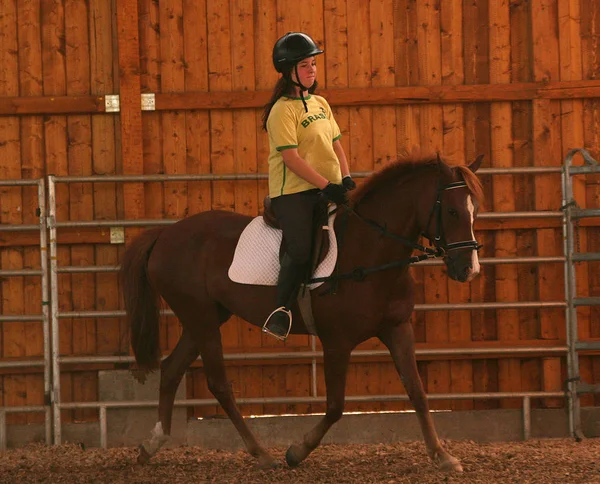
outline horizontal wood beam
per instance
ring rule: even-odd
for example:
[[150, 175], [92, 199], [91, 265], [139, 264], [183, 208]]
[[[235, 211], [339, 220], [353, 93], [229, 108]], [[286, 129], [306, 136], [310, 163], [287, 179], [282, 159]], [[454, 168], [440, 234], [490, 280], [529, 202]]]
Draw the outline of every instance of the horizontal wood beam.
[[[320, 91], [332, 106], [429, 104], [522, 101], [537, 99], [562, 99], [595, 98], [600, 97], [600, 80], [545, 83], [531, 83], [460, 85], [395, 87], [365, 88], [347, 88]], [[268, 102], [271, 93], [258, 91], [240, 91], [224, 92], [215, 91], [211, 92], [192, 92], [156, 94], [156, 110], [219, 109], [260, 108]]]
[[8, 116], [17, 115], [61, 114], [79, 114], [100, 113], [105, 111], [105, 100], [104, 96], [33, 96], [31, 97], [0, 97], [0, 115]]
[[[573, 99], [600, 98], [600, 80], [580, 81], [496, 84], [425, 86], [332, 89], [318, 91], [326, 97], [332, 106], [393, 105], [419, 104], [470, 103], [518, 101], [525, 101], [537, 99], [552, 99], [556, 100]], [[155, 101], [157, 110], [182, 110], [251, 109], [264, 107], [271, 95], [270, 91], [204, 91], [175, 93], [156, 93]], [[105, 112], [104, 96], [37, 96], [35, 97], [0, 97], [0, 115], [21, 115], [99, 113]]]

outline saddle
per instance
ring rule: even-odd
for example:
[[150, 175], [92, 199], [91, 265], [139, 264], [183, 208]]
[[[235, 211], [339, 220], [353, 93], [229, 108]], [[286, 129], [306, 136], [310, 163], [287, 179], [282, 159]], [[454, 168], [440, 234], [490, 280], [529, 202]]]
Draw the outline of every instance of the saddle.
[[[313, 240], [311, 254], [311, 261], [309, 274], [313, 274], [315, 270], [328, 253], [330, 245], [328, 231], [328, 201], [323, 197], [315, 207], [314, 225], [312, 231], [312, 236]], [[269, 226], [276, 229], [280, 229], [274, 213], [271, 206], [271, 198], [267, 195], [264, 199], [262, 216], [265, 223]], [[283, 240], [280, 248], [279, 257], [280, 261], [285, 251], [285, 240]]]

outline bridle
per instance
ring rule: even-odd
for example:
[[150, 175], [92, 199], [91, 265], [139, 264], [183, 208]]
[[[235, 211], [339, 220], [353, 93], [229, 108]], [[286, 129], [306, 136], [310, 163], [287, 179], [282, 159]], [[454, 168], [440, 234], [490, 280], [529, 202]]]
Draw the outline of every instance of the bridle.
[[[335, 293], [338, 280], [349, 279], [361, 281], [369, 274], [383, 270], [401, 267], [432, 258], [447, 257], [451, 260], [455, 259], [448, 252], [460, 249], [469, 249], [478, 251], [482, 246], [474, 239], [447, 244], [444, 236], [442, 222], [442, 195], [444, 191], [460, 188], [468, 188], [466, 181], [459, 181], [444, 185], [440, 183], [437, 189], [436, 200], [431, 210], [425, 230], [422, 234], [432, 244], [434, 248], [421, 245], [387, 230], [386, 226], [364, 217], [351, 207], [345, 205], [339, 206], [329, 214], [342, 210], [343, 221], [338, 240], [338, 250], [341, 249], [348, 216], [350, 213], [383, 235], [423, 253], [408, 258], [369, 268], [357, 267], [351, 273], [339, 274], [334, 270], [334, 275], [309, 279], [307, 282], [312, 283], [330, 281], [335, 282], [330, 292]], [[432, 239], [428, 234], [428, 230], [434, 217], [436, 222], [435, 235]]]
[[[482, 246], [474, 239], [450, 243], [446, 243], [443, 231], [442, 218], [442, 202], [441, 198], [444, 191], [460, 188], [468, 188], [466, 181], [457, 181], [444, 186], [438, 186], [436, 201], [431, 210], [425, 230], [422, 234], [434, 247], [444, 255], [452, 250], [463, 249], [479, 250]], [[435, 237], [428, 236], [429, 228], [434, 217], [436, 222]]]

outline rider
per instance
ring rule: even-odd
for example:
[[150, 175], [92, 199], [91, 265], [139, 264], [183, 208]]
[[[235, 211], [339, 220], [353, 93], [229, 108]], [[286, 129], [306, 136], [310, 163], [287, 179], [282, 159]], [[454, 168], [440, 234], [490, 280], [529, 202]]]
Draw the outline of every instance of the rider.
[[290, 309], [307, 274], [311, 250], [314, 210], [322, 193], [331, 202], [342, 204], [347, 201], [345, 192], [356, 187], [350, 175], [347, 159], [340, 140], [341, 134], [328, 103], [324, 98], [313, 94], [317, 86], [316, 77], [316, 56], [324, 53], [307, 34], [296, 32], [289, 32], [276, 41], [273, 51], [273, 65], [281, 75], [275, 86], [270, 102], [266, 105], [263, 114], [263, 127], [268, 133], [270, 149], [269, 162], [269, 193], [273, 211], [282, 230], [285, 247], [278, 280], [276, 308], [269, 316], [263, 326], [263, 331], [285, 341], [291, 327], [292, 318]]

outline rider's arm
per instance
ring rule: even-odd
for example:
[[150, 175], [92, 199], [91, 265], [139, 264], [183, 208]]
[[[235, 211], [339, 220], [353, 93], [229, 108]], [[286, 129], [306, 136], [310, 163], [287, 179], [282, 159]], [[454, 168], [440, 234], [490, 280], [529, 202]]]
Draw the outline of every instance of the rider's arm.
[[339, 139], [338, 139], [333, 142], [333, 146], [335, 154], [336, 154], [340, 164], [341, 174], [342, 172], [342, 178], [347, 177], [345, 176], [350, 176], [350, 172], [345, 152], [341, 143]]
[[287, 148], [280, 151], [285, 164], [293, 173], [320, 189], [323, 189], [328, 184], [328, 180], [311, 167], [299, 154], [297, 148]]

